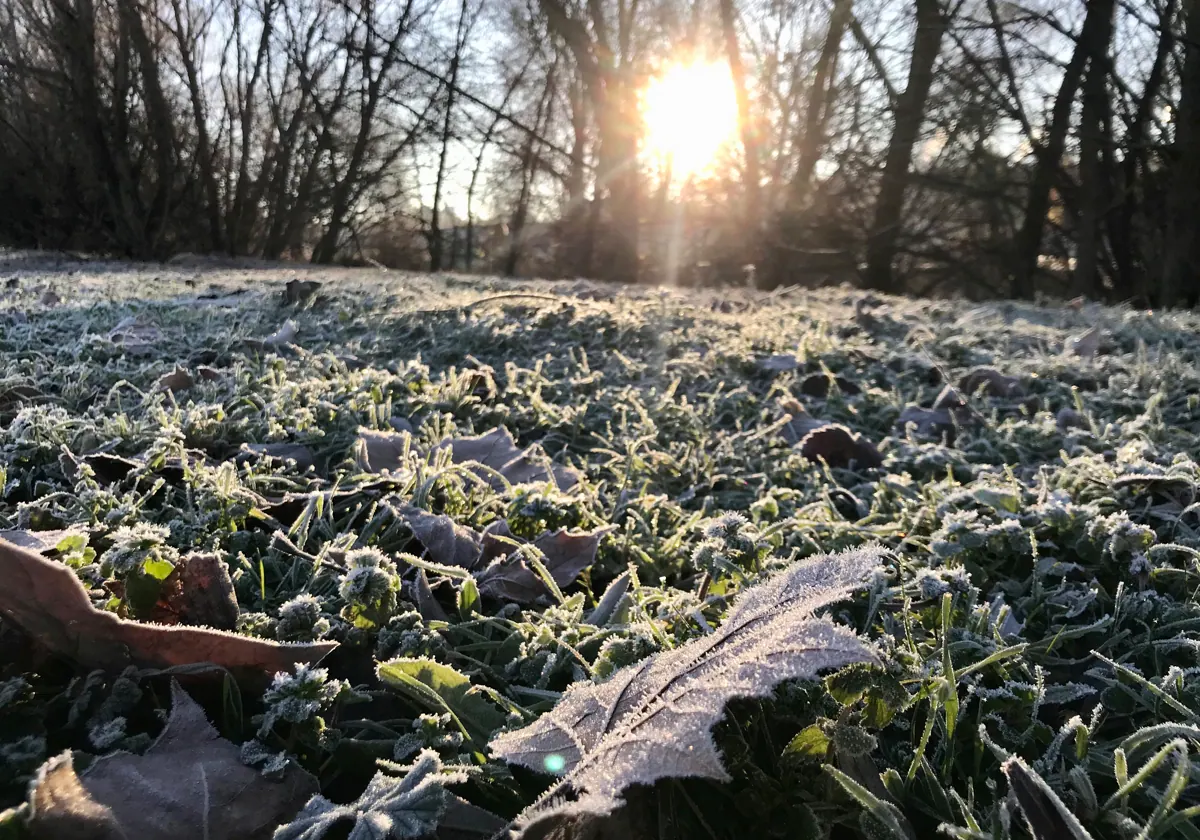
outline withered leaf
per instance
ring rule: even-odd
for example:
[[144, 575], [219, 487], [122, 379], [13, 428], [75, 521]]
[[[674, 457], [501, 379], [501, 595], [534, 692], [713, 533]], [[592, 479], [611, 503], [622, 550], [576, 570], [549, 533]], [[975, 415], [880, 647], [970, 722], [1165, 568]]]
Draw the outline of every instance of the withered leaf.
[[479, 561], [482, 548], [482, 537], [471, 529], [457, 524], [446, 514], [437, 515], [410, 505], [396, 509], [396, 514], [408, 527], [427, 552], [429, 559], [446, 566], [454, 566], [469, 569], [474, 568]]
[[76, 528], [37, 531], [27, 530], [0, 530], [0, 539], [21, 547], [40, 553], [52, 553], [63, 540], [85, 532]]
[[249, 679], [260, 679], [265, 674], [291, 669], [294, 664], [318, 661], [336, 647], [336, 643], [282, 644], [206, 628], [174, 627], [125, 620], [94, 608], [82, 584], [67, 566], [0, 539], [0, 579], [6, 583], [0, 590], [0, 612], [40, 645], [53, 653], [67, 657], [84, 667], [117, 670], [130, 665], [159, 668], [208, 662], [245, 675]]
[[957, 429], [952, 411], [940, 409], [928, 409], [915, 406], [908, 406], [901, 413], [895, 424], [902, 434], [906, 434], [910, 428], [917, 437], [927, 438], [944, 439], [948, 445], [952, 445], [956, 437]]
[[[279, 781], [271, 781], [241, 762], [238, 747], [217, 735], [200, 706], [172, 681], [172, 711], [163, 732], [144, 755], [117, 752], [99, 759], [77, 777], [68, 752], [51, 761], [40, 776], [32, 795], [34, 806], [29, 826], [35, 840], [57, 840], [90, 837], [156, 840], [163, 837], [175, 840], [268, 840], [280, 823], [289, 821], [318, 790], [317, 779], [293, 764], [287, 768]], [[63, 833], [63, 826], [92, 832], [75, 834]]]
[[149, 620], [163, 624], [181, 624], [231, 630], [235, 628], [239, 614], [239, 608], [227, 565], [216, 553], [191, 554], [181, 559], [162, 584], [159, 599], [149, 615]]
[[1005, 375], [991, 367], [980, 367], [969, 372], [959, 381], [959, 386], [967, 395], [973, 395], [981, 391], [985, 396], [1002, 397], [1007, 398], [1025, 396], [1025, 390], [1019, 379]]
[[195, 382], [190, 373], [183, 367], [176, 365], [173, 370], [159, 378], [156, 384], [157, 390], [175, 392], [187, 390], [193, 387]]
[[136, 356], [143, 356], [152, 353], [155, 345], [161, 338], [161, 334], [157, 327], [144, 322], [137, 316], [131, 316], [122, 320], [108, 335], [109, 341], [120, 347], [125, 355]]
[[316, 281], [293, 279], [286, 283], [284, 294], [284, 303], [290, 305], [304, 302], [313, 297], [321, 287], [322, 284]]
[[280, 461], [294, 463], [297, 470], [304, 471], [315, 465], [315, 459], [311, 450], [306, 446], [301, 444], [283, 442], [281, 443], [253, 444], [246, 443], [242, 444], [242, 452], [255, 457], [276, 459]]
[[1066, 349], [1068, 354], [1086, 358], [1091, 358], [1099, 352], [1104, 340], [1104, 332], [1099, 326], [1094, 326], [1086, 331], [1068, 339]]
[[800, 455], [811, 461], [823, 460], [832, 467], [847, 467], [853, 465], [859, 468], [877, 468], [883, 465], [883, 456], [874, 444], [841, 424], [828, 424], [809, 432], [799, 443]]
[[[476, 462], [498, 473], [508, 484], [519, 484], [548, 481], [552, 473], [555, 484], [561, 489], [566, 490], [578, 483], [578, 472], [569, 468], [553, 464], [548, 471], [537, 454], [538, 447], [534, 445], [523, 450], [519, 449], [507, 428], [500, 426], [478, 436], [451, 439], [438, 445], [436, 449], [450, 448], [454, 463]], [[504, 481], [497, 481], [491, 473], [480, 471], [483, 477], [499, 489], [503, 487]]]
[[840, 376], [831, 377], [824, 373], [818, 373], [807, 377], [800, 383], [800, 392], [805, 395], [817, 398], [826, 398], [834, 385], [845, 395], [856, 395], [861, 393], [861, 388], [852, 381]]
[[389, 472], [401, 469], [404, 465], [405, 451], [411, 444], [411, 438], [408, 431], [389, 432], [373, 430], [362, 427], [358, 429], [358, 441], [362, 448], [365, 460], [363, 466], [367, 471], [376, 473]]
[[[743, 591], [719, 630], [621, 669], [603, 683], [575, 682], [551, 711], [523, 729], [498, 735], [489, 744], [494, 756], [544, 773], [549, 768], [566, 774], [564, 780], [580, 797], [567, 808], [604, 813], [616, 809], [626, 788], [672, 777], [700, 777], [723, 781], [730, 779], [709, 730], [722, 718], [727, 701], [739, 697], [767, 697], [783, 680], [816, 675], [819, 671], [875, 658], [854, 632], [812, 615], [813, 610], [848, 596], [884, 558], [879, 548], [872, 547], [837, 555], [826, 555], [795, 564], [771, 580]], [[552, 807], [540, 803], [529, 810], [536, 814]]]
[[[480, 593], [501, 600], [523, 603], [531, 603], [541, 597], [550, 594], [546, 584], [513, 544], [514, 540], [506, 522], [500, 520], [484, 531], [483, 538], [483, 550], [479, 562], [488, 564], [476, 577]], [[540, 535], [531, 544], [541, 554], [540, 558], [555, 583], [561, 588], [571, 585], [581, 573], [594, 564], [600, 540], [607, 531], [603, 529], [587, 532], [575, 532], [562, 529]], [[519, 545], [524, 540], [515, 540]]]
[[217, 381], [221, 378], [221, 372], [213, 367], [203, 365], [196, 368], [197, 374], [201, 380], [210, 382]]
[[783, 437], [790, 443], [794, 444], [798, 443], [811, 432], [828, 424], [827, 421], [820, 420], [809, 415], [803, 405], [793, 398], [785, 398], [779, 403], [789, 416], [781, 430]]
[[41, 304], [48, 307], [55, 306], [61, 303], [63, 299], [52, 289], [46, 289], [40, 297]]
[[759, 368], [766, 372], [775, 373], [787, 372], [799, 369], [800, 363], [796, 356], [792, 354], [777, 354], [765, 358], [758, 361]]
[[283, 326], [266, 338], [261, 340], [261, 345], [265, 348], [279, 348], [293, 343], [298, 334], [298, 328], [295, 322], [289, 319], [285, 322]]

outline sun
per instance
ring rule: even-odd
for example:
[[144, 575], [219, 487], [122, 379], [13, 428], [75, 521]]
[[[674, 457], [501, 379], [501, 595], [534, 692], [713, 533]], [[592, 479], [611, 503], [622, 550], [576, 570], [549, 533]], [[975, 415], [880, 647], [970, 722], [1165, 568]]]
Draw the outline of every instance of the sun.
[[728, 64], [716, 62], [673, 66], [649, 83], [644, 92], [642, 101], [646, 148], [649, 153], [668, 159], [675, 175], [685, 177], [698, 174], [711, 165], [721, 147], [735, 135], [738, 122], [738, 111], [734, 85]]

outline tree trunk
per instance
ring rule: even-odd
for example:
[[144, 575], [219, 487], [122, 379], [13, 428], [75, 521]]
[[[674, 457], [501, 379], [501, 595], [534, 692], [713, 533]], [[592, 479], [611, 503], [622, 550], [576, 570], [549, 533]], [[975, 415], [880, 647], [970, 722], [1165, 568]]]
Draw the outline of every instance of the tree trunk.
[[1171, 165], [1167, 201], [1167, 221], [1164, 246], [1164, 263], [1159, 289], [1158, 304], [1163, 307], [1196, 303], [1200, 273], [1200, 238], [1196, 232], [1196, 221], [1200, 216], [1200, 42], [1200, 0], [1185, 0], [1182, 11], [1185, 29], [1183, 37], [1184, 53], [1180, 84], [1181, 90], [1179, 106], [1175, 114], [1174, 160]]
[[1107, 3], [1088, 3], [1085, 20], [1071, 58], [1065, 69], [1053, 107], [1046, 141], [1035, 148], [1037, 164], [1030, 185], [1022, 226], [1016, 237], [1015, 260], [1012, 294], [1018, 298], [1029, 298], [1033, 296], [1046, 216], [1050, 208], [1050, 194], [1055, 183], [1059, 181], [1061, 160], [1070, 126], [1072, 108], [1088, 56], [1088, 44], [1094, 40], [1093, 31], [1101, 25], [1102, 9], [1098, 15], [1095, 10]]
[[1177, 0], [1167, 0], [1159, 18], [1159, 38], [1154, 61], [1144, 86], [1134, 115], [1128, 127], [1125, 154], [1121, 167], [1120, 188], [1122, 193], [1118, 211], [1112, 222], [1110, 233], [1117, 270], [1116, 298], [1123, 299], [1135, 296], [1144, 299], [1149, 293], [1144, 259], [1139, 267], [1135, 268], [1134, 224], [1140, 202], [1139, 170], [1145, 172], [1147, 134], [1161, 90], [1167, 63], [1174, 49], [1173, 23]]
[[886, 159], [868, 242], [866, 280], [869, 286], [880, 291], [893, 293], [903, 291], [897, 283], [892, 268], [913, 152], [924, 118], [924, 110], [943, 36], [949, 24], [938, 0], [916, 0], [917, 26], [906, 89], [898, 98], [893, 131]]
[[757, 262], [755, 255], [760, 246], [762, 215], [760, 155], [756, 126], [753, 117], [744, 67], [742, 63], [736, 28], [736, 18], [733, 0], [720, 0], [720, 11], [726, 52], [735, 89], [745, 164], [744, 176], [745, 202], [744, 217], [746, 229], [751, 232], [747, 243], [747, 255], [752, 262]]
[[1087, 15], [1097, 15], [1098, 25], [1089, 32], [1090, 41], [1083, 44], [1088, 53], [1088, 67], [1083, 84], [1083, 103], [1080, 132], [1080, 159], [1079, 226], [1076, 241], [1076, 264], [1073, 279], [1073, 294], [1097, 297], [1100, 288], [1099, 261], [1101, 246], [1101, 225], [1109, 197], [1104, 149], [1108, 107], [1107, 83], [1109, 68], [1108, 55], [1112, 34], [1115, 0], [1094, 0]]
[[441, 136], [441, 142], [430, 223], [429, 238], [430, 270], [435, 272], [441, 270], [443, 258], [443, 242], [440, 221], [440, 211], [447, 167], [448, 149], [452, 134], [454, 104], [454, 97], [458, 87], [458, 76], [462, 53], [465, 46], [468, 12], [468, 0], [462, 0], [456, 34], [455, 49], [450, 62], [446, 99], [446, 107]]
[[835, 0], [821, 53], [816, 64], [813, 82], [810, 89], [802, 132], [797, 140], [800, 155], [797, 170], [790, 184], [788, 202], [791, 207], [798, 208], [806, 196], [816, 164], [824, 150], [825, 138], [825, 127], [828, 121], [830, 100], [841, 44], [851, 16], [853, 0]]

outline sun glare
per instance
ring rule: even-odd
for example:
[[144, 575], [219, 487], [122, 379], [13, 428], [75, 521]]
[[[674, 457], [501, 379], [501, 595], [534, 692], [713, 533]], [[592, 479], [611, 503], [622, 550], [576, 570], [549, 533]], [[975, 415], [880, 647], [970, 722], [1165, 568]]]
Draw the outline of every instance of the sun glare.
[[738, 124], [736, 95], [728, 64], [722, 63], [699, 63], [674, 66], [647, 86], [643, 99], [643, 116], [645, 123], [647, 152], [669, 159], [674, 175], [685, 177], [701, 172], [711, 164], [722, 145], [733, 137]]

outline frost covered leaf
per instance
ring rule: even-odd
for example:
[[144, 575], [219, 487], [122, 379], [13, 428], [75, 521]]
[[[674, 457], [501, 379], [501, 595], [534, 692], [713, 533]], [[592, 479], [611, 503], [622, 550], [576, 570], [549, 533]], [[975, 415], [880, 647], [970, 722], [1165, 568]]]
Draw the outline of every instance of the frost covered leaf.
[[289, 319], [275, 332], [258, 343], [266, 349], [280, 348], [293, 343], [298, 334], [298, 328], [296, 324], [293, 320]]
[[163, 391], [175, 392], [187, 390], [193, 387], [195, 382], [190, 373], [183, 367], [176, 365], [172, 371], [159, 378], [156, 384], [156, 390]]
[[968, 372], [959, 382], [960, 389], [967, 395], [972, 395], [981, 392], [986, 396], [1012, 398], [1026, 395], [1025, 389], [1018, 378], [1005, 375], [993, 368], [987, 367], [981, 367]]
[[364, 459], [363, 466], [367, 471], [377, 473], [394, 471], [403, 468], [411, 437], [407, 432], [388, 432], [359, 428], [358, 433], [358, 441], [362, 448]]
[[295, 278], [286, 283], [283, 297], [284, 305], [302, 303], [313, 297], [322, 286], [320, 282]]
[[[278, 782], [272, 782], [241, 762], [238, 747], [221, 738], [205, 717], [204, 710], [173, 682], [171, 715], [161, 735], [144, 755], [117, 752], [99, 759], [80, 776], [74, 774], [69, 752], [47, 763], [32, 794], [31, 832], [37, 840], [68, 837], [161, 838], [192, 840], [219, 838], [226, 840], [265, 840], [279, 823], [290, 818], [317, 789], [315, 777], [292, 765]], [[63, 826], [80, 828], [80, 833], [72, 835]]]
[[482, 537], [471, 529], [457, 524], [446, 514], [436, 515], [409, 505], [405, 505], [397, 510], [397, 514], [425, 549], [430, 559], [439, 564], [471, 569], [478, 563], [482, 549]]
[[758, 361], [759, 368], [765, 372], [774, 373], [786, 372], [795, 370], [800, 366], [800, 362], [794, 354], [777, 354], [762, 359]]
[[116, 615], [95, 609], [79, 579], [67, 566], [0, 539], [0, 579], [6, 582], [0, 589], [0, 612], [41, 646], [88, 668], [118, 669], [131, 665], [160, 668], [208, 662], [253, 677], [291, 668], [296, 663], [317, 662], [337, 646], [333, 643], [287, 645], [205, 628], [172, 627], [119, 619]]
[[575, 791], [606, 807], [614, 805], [628, 785], [652, 783], [663, 777], [704, 777], [723, 781], [729, 778], [709, 732], [722, 716], [727, 702], [736, 697], [767, 697], [780, 682], [856, 662], [874, 661], [875, 657], [852, 631], [811, 615], [815, 609], [848, 596], [882, 560], [882, 550], [872, 547], [803, 561], [766, 582], [744, 591], [718, 631], [617, 671], [604, 683], [577, 683], [571, 686], [555, 708], [530, 726], [495, 737], [490, 747], [497, 758], [541, 771], [560, 772]]
[[1036, 840], [1092, 840], [1091, 836], [1063, 802], [1044, 780], [1018, 757], [1012, 757], [1003, 764], [1002, 769], [1008, 778], [1013, 793], [1025, 818], [1031, 835]]
[[852, 381], [840, 376], [832, 377], [824, 373], [818, 373], [806, 377], [800, 384], [799, 389], [801, 393], [807, 396], [823, 399], [827, 397], [835, 385], [840, 393], [847, 396], [861, 394], [861, 388]]
[[320, 840], [337, 824], [343, 821], [354, 821], [347, 840], [382, 840], [386, 838], [423, 838], [434, 832], [446, 811], [450, 799], [444, 785], [466, 781], [465, 774], [444, 771], [439, 757], [431, 750], [423, 750], [410, 770], [401, 778], [390, 777], [378, 771], [358, 799], [346, 805], [338, 805], [319, 795], [313, 797], [294, 821], [274, 831], [273, 840]]
[[831, 424], [825, 425], [810, 432], [799, 442], [800, 455], [811, 461], [823, 460], [832, 467], [841, 467], [876, 468], [882, 466], [883, 457], [875, 445], [863, 437], [852, 432], [846, 426]]
[[315, 458], [311, 450], [303, 444], [281, 442], [279, 443], [253, 444], [246, 443], [242, 444], [242, 452], [251, 457], [258, 458], [270, 458], [295, 464], [296, 469], [304, 471], [315, 465]]
[[1073, 355], [1088, 358], [1094, 357], [1101, 347], [1105, 336], [1103, 330], [1096, 325], [1086, 331], [1068, 339], [1066, 348], [1069, 355]]
[[161, 333], [155, 326], [145, 323], [135, 316], [131, 316], [121, 321], [108, 335], [109, 341], [121, 348], [124, 354], [132, 356], [150, 355], [154, 347], [161, 339]]
[[[538, 456], [536, 446], [520, 450], [507, 428], [501, 426], [475, 437], [455, 438], [444, 442], [435, 449], [450, 448], [453, 463], [460, 464], [470, 462], [478, 463], [500, 474], [508, 484], [520, 484], [549, 481], [552, 473], [554, 481], [559, 489], [566, 490], [578, 483], [578, 474], [575, 470], [554, 464], [549, 470], [541, 462], [545, 456]], [[499, 488], [504, 485], [490, 472], [480, 471], [481, 477]]]
[[65, 529], [63, 530], [33, 531], [25, 530], [0, 530], [0, 541], [5, 541], [14, 545], [40, 553], [53, 553], [64, 540], [76, 536], [86, 534], [82, 531], [77, 529]]
[[149, 620], [163, 624], [181, 624], [231, 630], [236, 627], [239, 610], [227, 564], [216, 554], [206, 553], [191, 555], [181, 559], [162, 584], [158, 600], [148, 616]]
[[399, 658], [380, 664], [377, 669], [378, 678], [407, 697], [421, 707], [437, 713], [449, 713], [461, 732], [481, 746], [486, 743], [489, 736], [504, 724], [505, 714], [474, 688], [468, 677], [449, 666], [430, 659], [416, 658]]
[[917, 406], [907, 406], [901, 413], [896, 422], [896, 427], [901, 434], [907, 434], [910, 428], [917, 437], [939, 440], [945, 439], [948, 444], [953, 445], [957, 432], [955, 417], [949, 410], [924, 408]]
[[[476, 576], [481, 594], [502, 600], [529, 603], [544, 595], [550, 594], [547, 585], [522, 552], [514, 551], [511, 541], [513, 537], [505, 522], [501, 521], [484, 532], [482, 562], [493, 561]], [[539, 559], [557, 586], [561, 588], [571, 585], [581, 573], [594, 563], [599, 542], [606, 530], [600, 529], [589, 532], [574, 532], [561, 529], [540, 535], [532, 543]], [[508, 555], [502, 559], [491, 559], [502, 555]]]

